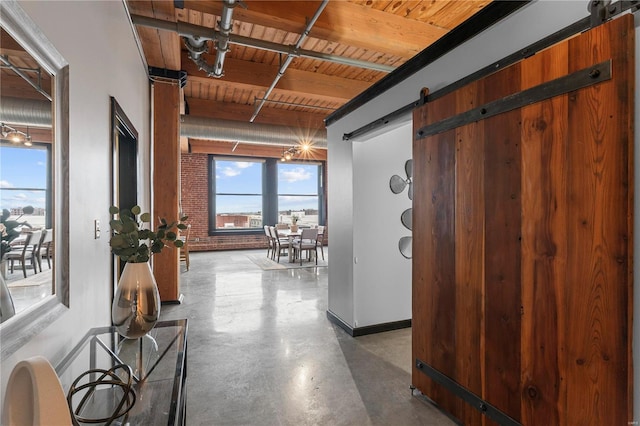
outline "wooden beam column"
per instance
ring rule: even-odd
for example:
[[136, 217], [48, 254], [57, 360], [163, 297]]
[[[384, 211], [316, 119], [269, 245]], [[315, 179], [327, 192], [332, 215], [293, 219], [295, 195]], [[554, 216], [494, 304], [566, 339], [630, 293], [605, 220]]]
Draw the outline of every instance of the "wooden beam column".
[[[153, 202], [154, 225], [157, 225], [157, 218], [164, 218], [169, 221], [179, 220], [180, 166], [179, 122], [180, 92], [179, 85], [172, 83], [154, 82], [153, 89]], [[153, 269], [162, 302], [178, 302], [180, 297], [179, 284], [179, 250], [174, 248], [165, 248], [162, 252], [154, 256]]]

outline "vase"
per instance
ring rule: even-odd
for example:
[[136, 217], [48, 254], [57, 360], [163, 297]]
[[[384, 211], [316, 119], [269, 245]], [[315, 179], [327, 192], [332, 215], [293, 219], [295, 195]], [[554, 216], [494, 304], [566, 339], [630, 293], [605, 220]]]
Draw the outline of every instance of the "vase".
[[294, 224], [290, 225], [290, 231], [293, 233], [297, 233], [298, 231], [298, 226], [297, 224]]
[[145, 335], [155, 326], [160, 314], [160, 297], [156, 282], [148, 262], [142, 263], [126, 263], [118, 283], [112, 306], [112, 321], [119, 334], [126, 338], [136, 339]]

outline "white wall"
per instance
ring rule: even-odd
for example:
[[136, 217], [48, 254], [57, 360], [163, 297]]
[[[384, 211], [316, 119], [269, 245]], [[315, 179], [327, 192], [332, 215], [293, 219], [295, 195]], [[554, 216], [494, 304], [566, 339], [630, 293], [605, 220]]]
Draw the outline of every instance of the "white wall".
[[410, 121], [403, 126], [363, 143], [353, 143], [354, 230], [354, 269], [354, 326], [358, 327], [411, 319], [411, 260], [404, 258], [399, 251], [398, 244], [400, 237], [411, 235], [411, 231], [405, 228], [400, 221], [401, 213], [411, 207], [411, 201], [408, 197], [408, 187], [401, 194], [392, 194], [388, 183], [392, 175], [406, 177], [405, 162], [412, 157], [412, 125]]
[[[139, 187], [139, 203], [149, 209], [149, 86], [144, 67], [121, 1], [21, 1], [20, 5], [42, 30], [47, 37], [69, 63], [70, 111], [70, 183], [69, 188], [70, 210], [70, 309], [61, 317], [1, 364], [2, 398], [10, 372], [18, 361], [36, 355], [44, 355], [54, 366], [91, 327], [110, 325], [111, 256], [108, 243], [109, 227], [108, 209], [111, 199], [110, 167], [111, 163], [110, 128], [110, 95], [116, 98], [139, 133], [139, 159], [144, 166]], [[94, 219], [99, 219], [102, 225], [102, 236], [97, 240], [93, 238]]]
[[[348, 149], [344, 145], [354, 145], [361, 142], [348, 143], [342, 140], [342, 136], [419, 98], [419, 92], [422, 87], [427, 87], [433, 92], [571, 24], [588, 15], [587, 1], [563, 1], [541, 0], [529, 4], [503, 21], [452, 51], [362, 107], [328, 127], [329, 158], [332, 159], [332, 151], [338, 147], [343, 152]], [[376, 322], [385, 322], [384, 314], [375, 315], [375, 302], [364, 298], [367, 283], [359, 280], [358, 274], [349, 275], [338, 269], [332, 271], [330, 263], [329, 294], [338, 294], [343, 291], [349, 291], [356, 295], [352, 307], [341, 306], [345, 318], [371, 311], [368, 320]], [[640, 278], [637, 273], [634, 279], [634, 334], [633, 339], [634, 383], [640, 383], [640, 328]], [[341, 240], [341, 246], [331, 248], [332, 262], [337, 257], [352, 255], [354, 247], [361, 247], [366, 236], [354, 231], [352, 241]], [[370, 275], [380, 273], [393, 266], [381, 253], [375, 258], [369, 259], [369, 263], [375, 268]], [[640, 19], [636, 13], [636, 88], [640, 87], [640, 37], [639, 33]], [[350, 219], [347, 212], [342, 211], [343, 216], [333, 216], [330, 208], [328, 218], [332, 225], [346, 227]], [[637, 146], [640, 139], [640, 97], [636, 89], [636, 101], [635, 140]], [[359, 181], [360, 157], [361, 149], [353, 148], [354, 183]], [[636, 385], [634, 391], [634, 420], [640, 419], [640, 387]], [[640, 183], [636, 178], [635, 187], [635, 211], [640, 212]], [[640, 250], [636, 249], [634, 253], [634, 264], [640, 266]], [[640, 232], [634, 234], [634, 246], [640, 247]], [[353, 189], [341, 187], [337, 190], [341, 197]], [[634, 229], [640, 229], [640, 215], [635, 214]], [[640, 162], [640, 149], [635, 147], [636, 167]], [[333, 203], [334, 188], [329, 189], [329, 204]], [[352, 213], [360, 211], [359, 201], [354, 204]], [[329, 297], [329, 311], [336, 302]], [[329, 180], [332, 180], [332, 167], [329, 167]], [[344, 160], [340, 165], [344, 168], [349, 167]], [[388, 306], [388, 310], [395, 310], [398, 306]], [[380, 188], [381, 197], [387, 188]], [[380, 288], [381, 294], [390, 289]], [[372, 142], [380, 137], [370, 137]], [[367, 144], [366, 137], [360, 137]], [[380, 150], [386, 149], [379, 145]]]
[[353, 305], [354, 296], [353, 291], [353, 193], [352, 148], [350, 143], [342, 143], [340, 135], [335, 137], [332, 148], [328, 149], [327, 170], [328, 216], [327, 223], [330, 240], [331, 252], [336, 252], [336, 256], [331, 255], [328, 274], [329, 283], [336, 283], [328, 287], [328, 310], [348, 325], [352, 325], [354, 320]]

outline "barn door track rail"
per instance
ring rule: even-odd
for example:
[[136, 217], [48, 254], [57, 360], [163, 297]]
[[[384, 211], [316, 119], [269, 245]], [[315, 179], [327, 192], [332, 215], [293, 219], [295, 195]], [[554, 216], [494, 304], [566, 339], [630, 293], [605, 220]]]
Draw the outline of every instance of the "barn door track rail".
[[497, 61], [430, 94], [426, 97], [422, 97], [392, 112], [348, 133], [344, 133], [342, 139], [346, 141], [353, 140], [396, 121], [410, 113], [414, 108], [426, 102], [430, 102], [456, 90], [461, 87], [511, 65], [521, 60], [529, 57], [559, 42], [577, 34], [588, 30], [604, 23], [627, 11], [634, 13], [640, 9], [640, 0], [611, 2], [603, 0], [590, 0], [588, 4], [589, 15], [546, 37]]
[[485, 104], [481, 106], [423, 127], [417, 130], [415, 137], [420, 139], [488, 118], [570, 92], [577, 90], [611, 79], [611, 59], [598, 64], [550, 81], [531, 88]]

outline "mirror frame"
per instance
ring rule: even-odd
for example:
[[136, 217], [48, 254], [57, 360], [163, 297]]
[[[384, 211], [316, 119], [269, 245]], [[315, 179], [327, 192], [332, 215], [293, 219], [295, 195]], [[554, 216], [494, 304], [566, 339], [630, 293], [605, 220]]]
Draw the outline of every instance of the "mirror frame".
[[0, 26], [5, 30], [48, 72], [52, 75], [52, 91], [53, 177], [54, 204], [53, 209], [54, 248], [55, 260], [53, 274], [54, 293], [33, 306], [9, 319], [0, 325], [0, 360], [7, 358], [68, 310], [69, 304], [69, 120], [69, 64], [15, 0], [1, 0], [0, 5]]

